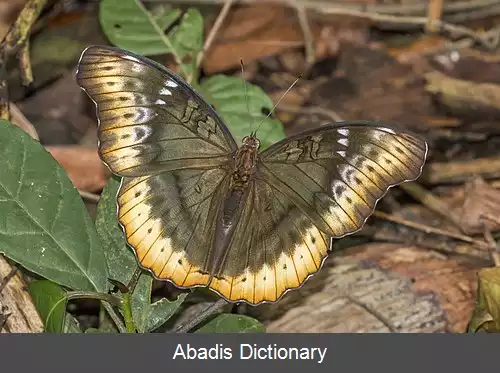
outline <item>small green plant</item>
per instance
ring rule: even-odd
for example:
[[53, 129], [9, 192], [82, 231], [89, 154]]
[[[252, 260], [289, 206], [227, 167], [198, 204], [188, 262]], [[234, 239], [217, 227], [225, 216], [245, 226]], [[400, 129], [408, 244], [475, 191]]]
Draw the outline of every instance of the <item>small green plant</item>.
[[[75, 318], [65, 310], [70, 299], [91, 298], [101, 300], [103, 307], [99, 329], [87, 329], [86, 332], [152, 332], [167, 322], [181, 307], [187, 295], [183, 294], [173, 301], [165, 299], [151, 302], [152, 276], [147, 272], [139, 270], [132, 250], [127, 246], [116, 217], [116, 195], [120, 181], [111, 177], [100, 198], [95, 225], [90, 218], [78, 192], [68, 178], [65, 172], [45, 149], [23, 131], [6, 120], [0, 120], [0, 145], [3, 151], [3, 164], [0, 168], [0, 252], [30, 271], [45, 279], [30, 282], [29, 289], [47, 332], [62, 333], [83, 332]], [[151, 57], [173, 54], [178, 72], [213, 105], [228, 125], [237, 141], [249, 134], [253, 125], [261, 122], [272, 107], [272, 102], [259, 87], [249, 84], [245, 91], [243, 79], [220, 75], [198, 82], [200, 54], [202, 50], [203, 32], [203, 18], [195, 8], [185, 12], [160, 6], [148, 10], [137, 0], [103, 0], [100, 4], [100, 23], [109, 40], [118, 47]], [[261, 332], [265, 329], [258, 321], [243, 315], [221, 314], [199, 328], [196, 332]], [[278, 120], [269, 118], [259, 130], [263, 148], [285, 137], [283, 127]], [[114, 284], [118, 284], [119, 292], [111, 293]]]

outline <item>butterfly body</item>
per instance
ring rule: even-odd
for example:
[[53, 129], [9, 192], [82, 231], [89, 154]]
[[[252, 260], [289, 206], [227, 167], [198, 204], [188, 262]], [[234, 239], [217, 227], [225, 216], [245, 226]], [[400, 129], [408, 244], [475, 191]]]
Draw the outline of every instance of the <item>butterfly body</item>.
[[255, 133], [245, 137], [239, 147], [226, 126], [211, 106], [177, 75], [151, 60], [117, 48], [94, 46], [84, 50], [78, 66], [77, 81], [96, 104], [98, 120], [99, 154], [111, 171], [123, 178], [117, 197], [119, 223], [141, 266], [151, 271], [158, 279], [167, 280], [182, 288], [205, 286], [231, 301], [253, 304], [276, 301], [289, 290], [300, 287], [309, 277], [320, 269], [331, 246], [331, 237], [339, 238], [359, 230], [390, 187], [419, 177], [427, 152], [427, 144], [419, 136], [379, 123], [358, 121], [328, 124], [287, 138], [260, 152], [260, 143]]
[[257, 164], [258, 154], [260, 142], [255, 136], [248, 136], [243, 139], [241, 147], [238, 150], [236, 154], [231, 183], [231, 189], [246, 189], [250, 178], [254, 172]]

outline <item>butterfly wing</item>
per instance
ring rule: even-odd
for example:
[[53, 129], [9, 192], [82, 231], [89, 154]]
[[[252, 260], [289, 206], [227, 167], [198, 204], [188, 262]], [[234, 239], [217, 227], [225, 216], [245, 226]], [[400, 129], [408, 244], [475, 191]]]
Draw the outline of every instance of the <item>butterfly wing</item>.
[[360, 229], [374, 209], [377, 202], [391, 186], [417, 178], [421, 171], [427, 152], [427, 144], [420, 137], [385, 126], [360, 122], [325, 125], [282, 141], [261, 152], [258, 171], [251, 183], [247, 201], [224, 261], [210, 286], [227, 298], [234, 301], [245, 301], [252, 304], [279, 299], [288, 289], [297, 288], [312, 274], [320, 268], [329, 248], [329, 237], [341, 237]]
[[225, 170], [217, 168], [203, 170], [189, 169], [168, 171], [153, 175], [134, 178], [124, 178], [117, 198], [119, 209], [118, 218], [123, 227], [129, 244], [134, 248], [138, 260], [141, 266], [152, 271], [157, 278], [169, 280], [179, 287], [201, 286], [209, 283], [210, 273], [209, 261], [215, 229], [216, 220], [229, 183], [229, 178]]
[[378, 200], [384, 196], [390, 187], [406, 181], [414, 180], [420, 175], [427, 153], [427, 144], [421, 137], [380, 124], [369, 122], [342, 122], [321, 127], [290, 138], [274, 145], [261, 154], [262, 166], [259, 171], [262, 178], [275, 187], [281, 190], [300, 207], [322, 231], [333, 237], [341, 237], [360, 229], [368, 217], [373, 211]]
[[78, 64], [77, 81], [96, 104], [99, 123], [98, 135], [100, 156], [113, 173], [122, 176], [144, 176], [155, 172], [195, 167], [215, 167], [224, 162], [237, 147], [229, 131], [212, 108], [178, 76], [151, 60], [116, 48], [101, 46], [88, 47], [83, 53]]
[[249, 187], [249, 193], [232, 240], [228, 247], [222, 264], [210, 283], [210, 287], [230, 301], [244, 301], [251, 304], [276, 301], [289, 289], [299, 287], [309, 275], [319, 270], [329, 248], [327, 235], [317, 229], [311, 221], [288, 196], [264, 180], [253, 180]]
[[237, 148], [231, 134], [212, 108], [178, 76], [151, 60], [116, 48], [96, 46], [85, 49], [78, 65], [77, 81], [96, 104], [99, 123], [98, 131], [100, 156], [113, 173], [123, 177], [118, 196], [118, 216], [128, 242], [133, 248], [142, 267], [149, 269], [159, 278], [170, 280], [178, 286], [185, 287], [208, 284], [207, 262], [210, 255], [212, 239], [215, 233], [215, 222], [227, 191], [228, 175], [232, 167], [232, 154]]

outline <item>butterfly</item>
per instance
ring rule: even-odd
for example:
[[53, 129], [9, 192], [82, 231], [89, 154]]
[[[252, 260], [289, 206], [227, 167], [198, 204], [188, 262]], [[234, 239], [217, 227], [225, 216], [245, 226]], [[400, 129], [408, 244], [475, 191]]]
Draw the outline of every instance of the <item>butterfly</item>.
[[122, 181], [117, 197], [118, 217], [128, 244], [133, 248], [140, 266], [151, 271], [156, 278], [169, 281], [180, 288], [207, 287], [229, 301], [256, 304], [276, 301], [289, 290], [300, 287], [308, 278], [319, 270], [331, 247], [331, 238], [339, 238], [359, 230], [390, 187], [417, 178], [420, 174], [427, 155], [427, 144], [421, 137], [380, 123], [359, 121], [331, 123], [287, 138], [259, 152], [260, 142], [255, 133], [245, 136], [239, 146], [215, 110], [179, 76], [154, 61], [127, 51], [107, 46], [90, 46], [83, 52], [78, 65], [77, 82], [97, 105], [99, 153], [102, 160]]

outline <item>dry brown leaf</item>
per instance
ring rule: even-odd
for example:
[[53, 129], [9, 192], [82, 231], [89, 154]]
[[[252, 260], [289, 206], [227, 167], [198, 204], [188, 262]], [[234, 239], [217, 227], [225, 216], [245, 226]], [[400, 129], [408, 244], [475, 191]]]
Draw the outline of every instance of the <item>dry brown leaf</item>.
[[22, 129], [31, 136], [34, 140], [39, 140], [38, 133], [33, 125], [24, 115], [14, 103], [10, 103], [11, 122], [16, 125]]
[[[487, 183], [481, 177], [477, 177], [466, 183], [465, 192], [465, 198], [461, 207], [458, 210], [462, 232], [470, 235], [483, 233], [484, 229], [483, 223], [491, 231], [496, 231], [500, 230], [500, 222], [497, 220], [500, 215], [500, 191], [494, 188]], [[488, 217], [494, 217], [490, 220]]]
[[[237, 67], [242, 59], [246, 63], [267, 56], [277, 54], [283, 51], [302, 46], [304, 39], [294, 10], [280, 5], [264, 4], [244, 6], [232, 10], [228, 15], [217, 35], [214, 43], [206, 55], [203, 65], [204, 70], [208, 73], [213, 73]], [[315, 40], [321, 33], [322, 27], [317, 23], [310, 24]], [[325, 37], [329, 37], [329, 33], [325, 33]], [[326, 47], [320, 50], [324, 53]]]
[[208, 74], [229, 69], [238, 66], [240, 58], [246, 63], [262, 57], [272, 55], [295, 46], [300, 46], [303, 38], [293, 13], [284, 6], [264, 5], [239, 7], [229, 13], [216, 37], [215, 42], [205, 56], [203, 67]]
[[73, 145], [68, 146], [47, 146], [46, 148], [58, 162], [66, 171], [73, 184], [77, 189], [93, 192], [101, 190], [105, 185], [109, 176], [109, 172], [102, 163], [98, 155], [97, 149], [83, 146]]

